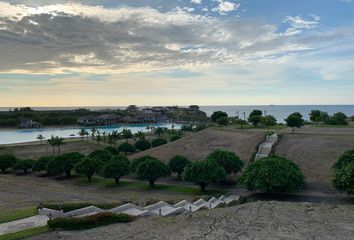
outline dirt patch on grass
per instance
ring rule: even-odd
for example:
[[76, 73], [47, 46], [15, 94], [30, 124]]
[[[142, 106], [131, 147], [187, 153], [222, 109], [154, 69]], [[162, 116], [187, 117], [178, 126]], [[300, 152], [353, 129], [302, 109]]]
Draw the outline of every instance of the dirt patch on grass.
[[339, 206], [320, 204], [311, 204], [270, 201], [272, 202], [255, 202], [232, 207], [201, 211], [192, 214], [173, 216], [175, 217], [157, 217], [139, 218], [134, 222], [126, 224], [112, 225], [84, 231], [55, 231], [30, 238], [31, 240], [60, 239], [66, 240], [87, 239], [100, 239], [103, 235], [106, 240], [121, 239], [134, 239], [145, 240], [154, 239], [158, 240], [167, 239], [175, 240], [180, 239], [271, 239], [290, 239], [294, 240], [313, 239], [329, 240], [336, 239], [343, 239], [347, 240], [354, 239], [354, 206], [348, 205], [337, 205]]
[[242, 160], [248, 162], [255, 151], [255, 147], [264, 139], [264, 132], [238, 131], [233, 131], [210, 129], [206, 129], [202, 131], [159, 147], [153, 148], [143, 152], [135, 154], [129, 157], [132, 159], [146, 155], [150, 155], [166, 162], [176, 154], [182, 154], [192, 160], [201, 160], [214, 150], [219, 149], [231, 151], [235, 152]]
[[331, 168], [341, 154], [346, 151], [354, 148], [354, 136], [347, 134], [337, 135], [339, 134], [318, 134], [296, 133], [294, 134], [284, 134], [275, 149], [275, 154], [285, 157], [299, 165], [306, 177], [306, 180], [311, 183], [324, 183], [328, 185], [331, 181], [332, 176], [332, 172]]

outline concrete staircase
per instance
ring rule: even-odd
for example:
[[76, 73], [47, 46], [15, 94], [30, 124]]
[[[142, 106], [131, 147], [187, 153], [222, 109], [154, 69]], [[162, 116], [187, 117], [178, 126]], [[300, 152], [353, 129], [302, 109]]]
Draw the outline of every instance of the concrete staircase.
[[266, 141], [259, 146], [259, 149], [255, 157], [255, 160], [257, 160], [268, 157], [271, 152], [273, 146], [278, 140], [278, 135], [275, 133], [269, 136], [268, 134], [267, 137]]

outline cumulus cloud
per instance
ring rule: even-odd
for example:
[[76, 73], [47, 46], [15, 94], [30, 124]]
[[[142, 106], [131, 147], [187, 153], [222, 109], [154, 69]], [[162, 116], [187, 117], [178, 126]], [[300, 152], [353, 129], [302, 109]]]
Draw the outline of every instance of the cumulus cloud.
[[[46, 5], [34, 7], [26, 5], [14, 5], [0, 1], [0, 35], [1, 43], [0, 72], [27, 73], [103, 72], [110, 73], [140, 71], [147, 71], [176, 68], [195, 68], [207, 66], [232, 63], [237, 64], [244, 64], [254, 61], [282, 61], [295, 53], [311, 49], [311, 42], [305, 40], [299, 41], [296, 37], [299, 33], [296, 29], [314, 27], [317, 23], [316, 19], [309, 21], [301, 18], [287, 16], [286, 21], [290, 23], [293, 29], [279, 32], [277, 26], [256, 20], [228, 19], [228, 20], [194, 14], [192, 10], [179, 8], [164, 13], [150, 7], [136, 8], [129, 7], [111, 8], [80, 4], [79, 3]], [[236, 4], [232, 7], [225, 5], [222, 10], [236, 9]], [[220, 5], [227, 2], [219, 0]]]
[[218, 2], [218, 6], [212, 9], [212, 10], [221, 14], [225, 14], [229, 12], [231, 12], [237, 10], [240, 6], [240, 4], [239, 3], [235, 3], [223, 0], [215, 0]]
[[191, 3], [196, 4], [202, 4], [202, 0], [191, 0]]

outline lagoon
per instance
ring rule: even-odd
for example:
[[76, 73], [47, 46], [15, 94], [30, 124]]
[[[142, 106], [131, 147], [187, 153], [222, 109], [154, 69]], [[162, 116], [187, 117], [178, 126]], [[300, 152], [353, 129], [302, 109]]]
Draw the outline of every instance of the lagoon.
[[[0, 145], [5, 144], [11, 144], [39, 141], [36, 139], [39, 134], [43, 135], [48, 140], [52, 135], [61, 137], [66, 138], [75, 137], [79, 137], [78, 133], [82, 127], [63, 127], [61, 128], [51, 128], [29, 129], [16, 129], [0, 130]], [[96, 127], [101, 133], [105, 132], [110, 133], [115, 130], [120, 132], [124, 129], [128, 129], [135, 133], [139, 131], [147, 132], [146, 127], [166, 127], [171, 129], [173, 124], [175, 129], [179, 129], [181, 126], [181, 124], [167, 123], [163, 123], [159, 124], [122, 124], [111, 126], [100, 126]], [[88, 127], [84, 128], [89, 131], [92, 128]]]

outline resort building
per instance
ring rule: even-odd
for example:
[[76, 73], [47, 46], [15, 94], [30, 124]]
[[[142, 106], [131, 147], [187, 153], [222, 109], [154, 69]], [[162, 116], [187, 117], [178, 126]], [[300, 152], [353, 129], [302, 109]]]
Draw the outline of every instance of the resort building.
[[38, 122], [31, 119], [22, 119], [19, 125], [19, 128], [40, 128], [41, 126], [42, 125]]

